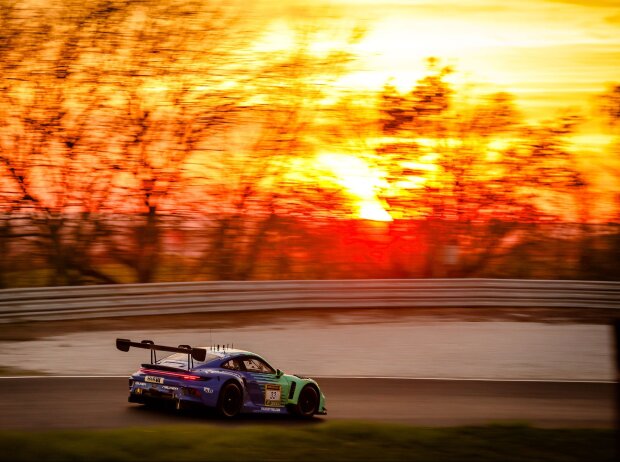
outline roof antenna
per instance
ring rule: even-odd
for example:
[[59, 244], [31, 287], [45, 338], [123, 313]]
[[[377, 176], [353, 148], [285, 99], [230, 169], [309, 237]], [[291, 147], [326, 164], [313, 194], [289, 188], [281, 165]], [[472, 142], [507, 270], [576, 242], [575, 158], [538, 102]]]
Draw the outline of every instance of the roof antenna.
[[212, 330], [210, 327], [210, 333], [209, 331], [210, 335], [210, 342], [208, 342], [212, 345], [213, 345], [212, 338]]

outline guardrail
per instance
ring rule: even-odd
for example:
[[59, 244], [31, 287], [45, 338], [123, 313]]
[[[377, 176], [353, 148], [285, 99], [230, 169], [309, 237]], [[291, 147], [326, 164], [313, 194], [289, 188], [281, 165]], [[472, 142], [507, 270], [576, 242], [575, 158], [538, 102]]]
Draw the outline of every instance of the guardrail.
[[220, 281], [197, 282], [29, 288], [25, 289], [8, 289], [0, 291], [0, 322], [60, 320], [147, 315], [287, 309], [366, 308], [431, 307], [532, 307], [620, 309], [620, 282], [555, 280], [465, 279], [408, 279], [402, 280]]

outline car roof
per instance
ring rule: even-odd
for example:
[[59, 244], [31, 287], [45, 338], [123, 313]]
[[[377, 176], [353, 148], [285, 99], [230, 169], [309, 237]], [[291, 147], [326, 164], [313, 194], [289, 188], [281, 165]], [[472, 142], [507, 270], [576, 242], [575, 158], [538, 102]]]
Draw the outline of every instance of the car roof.
[[260, 355], [249, 351], [237, 349], [229, 348], [221, 349], [223, 348], [218, 349], [217, 347], [198, 347], [203, 348], [207, 351], [207, 354], [217, 356], [219, 360], [231, 359], [235, 357], [246, 355], [251, 355], [263, 359]]

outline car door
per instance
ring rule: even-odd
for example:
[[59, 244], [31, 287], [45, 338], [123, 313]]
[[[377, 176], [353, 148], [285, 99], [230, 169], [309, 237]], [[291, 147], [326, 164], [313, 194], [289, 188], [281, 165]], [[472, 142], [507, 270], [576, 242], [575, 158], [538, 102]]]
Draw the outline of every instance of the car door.
[[247, 383], [250, 396], [254, 404], [263, 408], [276, 410], [284, 406], [288, 392], [289, 383], [282, 377], [278, 377], [275, 370], [263, 360], [257, 357], [251, 356], [246, 356], [241, 359]]

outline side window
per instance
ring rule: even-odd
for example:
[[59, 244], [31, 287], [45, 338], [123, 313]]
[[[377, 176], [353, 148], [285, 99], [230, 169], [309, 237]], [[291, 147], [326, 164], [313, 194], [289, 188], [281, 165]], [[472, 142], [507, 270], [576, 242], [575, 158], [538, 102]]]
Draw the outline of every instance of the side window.
[[241, 370], [241, 366], [238, 360], [236, 359], [232, 359], [222, 364], [222, 366], [220, 367], [227, 369], [239, 371]]
[[243, 358], [243, 364], [247, 372], [262, 373], [269, 373], [274, 374], [275, 372], [271, 367], [264, 362], [257, 358]]

